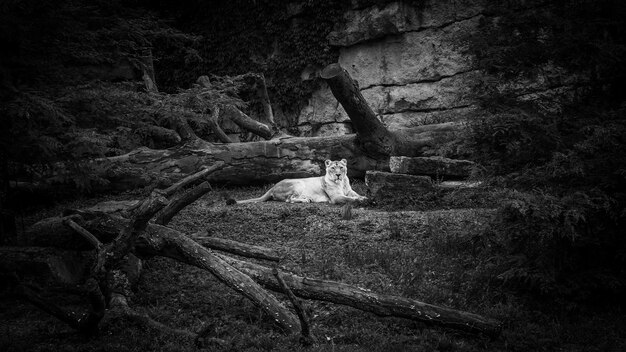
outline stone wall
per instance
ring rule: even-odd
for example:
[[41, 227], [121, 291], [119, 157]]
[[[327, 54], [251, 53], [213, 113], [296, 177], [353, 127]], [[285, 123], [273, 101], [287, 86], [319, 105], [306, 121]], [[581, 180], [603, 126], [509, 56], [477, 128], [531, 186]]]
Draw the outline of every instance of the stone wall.
[[[399, 129], [419, 125], [466, 119], [481, 113], [474, 93], [476, 84], [483, 79], [483, 75], [476, 67], [476, 63], [469, 50], [467, 36], [477, 31], [485, 15], [486, 0], [426, 0], [419, 2], [394, 2], [381, 7], [358, 8], [358, 1], [353, 1], [354, 9], [344, 14], [344, 22], [338, 23], [327, 39], [340, 50], [339, 62], [358, 82], [363, 95], [380, 118], [390, 129]], [[334, 98], [326, 86], [322, 86], [310, 99], [308, 105], [302, 109], [298, 118], [298, 127], [303, 135], [329, 135], [351, 133], [351, 125], [343, 109]], [[566, 93], [574, 88], [562, 71], [555, 68], [546, 68], [540, 78], [515, 82], [495, 82], [499, 89], [511, 91], [522, 99], [535, 99], [542, 96]], [[519, 11], [524, 11], [536, 6], [537, 1], [522, 1]]]

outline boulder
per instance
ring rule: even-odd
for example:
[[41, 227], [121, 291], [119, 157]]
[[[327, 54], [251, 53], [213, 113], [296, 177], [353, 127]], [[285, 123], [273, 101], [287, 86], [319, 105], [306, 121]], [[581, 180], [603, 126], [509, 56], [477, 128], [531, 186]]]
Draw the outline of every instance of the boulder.
[[415, 157], [393, 156], [390, 158], [389, 165], [392, 173], [416, 175], [426, 175], [438, 178], [465, 178], [469, 177], [473, 169], [477, 168], [477, 164], [468, 160], [459, 160], [440, 157]]
[[427, 192], [433, 190], [433, 184], [431, 178], [427, 176], [418, 176], [377, 171], [366, 171], [365, 182], [368, 189], [367, 193], [369, 198], [375, 201], [394, 199], [403, 199], [420, 192]]

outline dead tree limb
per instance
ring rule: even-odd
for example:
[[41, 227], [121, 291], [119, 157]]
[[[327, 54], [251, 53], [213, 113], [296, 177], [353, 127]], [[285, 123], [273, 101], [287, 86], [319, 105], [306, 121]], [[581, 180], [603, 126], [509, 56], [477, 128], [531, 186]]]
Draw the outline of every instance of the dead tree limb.
[[[472, 333], [482, 333], [489, 336], [497, 336], [501, 330], [501, 322], [471, 313], [433, 305], [411, 299], [396, 296], [376, 294], [370, 291], [346, 284], [332, 281], [312, 279], [284, 273], [283, 278], [294, 294], [303, 298], [321, 300], [349, 306], [385, 317], [390, 316], [400, 317], [421, 322], [427, 324], [460, 330]], [[272, 269], [256, 264], [242, 261], [223, 255], [218, 255], [224, 260], [239, 270], [245, 273], [265, 287], [274, 291], [282, 289], [272, 273]]]
[[107, 254], [109, 257], [107, 261], [107, 269], [111, 269], [118, 265], [122, 258], [128, 254], [131, 250], [137, 237], [143, 232], [147, 226], [150, 219], [162, 208], [167, 204], [167, 200], [154, 191], [149, 198], [145, 200], [137, 210], [135, 216], [127, 226], [122, 230], [120, 234], [112, 243], [108, 245]]
[[[382, 316], [397, 316], [431, 325], [494, 336], [502, 329], [500, 322], [475, 314], [429, 304], [412, 299], [388, 295], [381, 295], [353, 286], [338, 282], [311, 279], [284, 273], [283, 279], [296, 296], [308, 299], [322, 300], [349, 306]], [[136, 253], [146, 256], [160, 255], [173, 258], [209, 271], [238, 291], [249, 297], [257, 292], [266, 292], [250, 284], [250, 278], [265, 287], [278, 292], [283, 292], [270, 268], [236, 259], [209, 251], [196, 242], [176, 230], [163, 226], [151, 224], [135, 243]], [[112, 226], [123, 228], [128, 226], [129, 220], [104, 214], [99, 215], [81, 224], [97, 237], [109, 235]], [[298, 332], [297, 319], [286, 312], [285, 321], [292, 322], [280, 325], [292, 326], [290, 332]], [[52, 221], [45, 221], [46, 227], [38, 226], [39, 229], [58, 228]], [[265, 297], [265, 294], [252, 300], [261, 307], [265, 307], [265, 302], [259, 297]], [[284, 307], [277, 302], [279, 312], [285, 312]], [[265, 311], [272, 312], [274, 308], [269, 308]]]
[[270, 139], [272, 136], [272, 132], [270, 128], [266, 125], [255, 120], [251, 118], [240, 110], [235, 107], [231, 105], [227, 105], [222, 108], [222, 116], [231, 120], [241, 128], [245, 130], [249, 131], [265, 139]]
[[[357, 134], [356, 144], [365, 154], [375, 158], [387, 158], [391, 156], [419, 156], [424, 146], [423, 141], [415, 138], [415, 130], [408, 129], [392, 132], [388, 130], [376, 116], [361, 93], [357, 83], [340, 64], [336, 63], [327, 66], [322, 70], [320, 75], [326, 82], [334, 95], [348, 115]], [[432, 125], [420, 126], [425, 129], [430, 129]]]
[[172, 218], [188, 205], [192, 203], [210, 191], [212, 186], [206, 181], [201, 184], [175, 197], [166, 207], [161, 210], [155, 220], [155, 224], [166, 225], [170, 222]]
[[186, 236], [170, 228], [154, 225], [146, 236], [142, 236], [137, 246], [140, 246], [144, 254], [166, 256], [200, 268], [208, 271], [230, 287], [251, 300], [257, 306], [266, 312], [284, 331], [293, 334], [299, 332], [299, 324], [297, 318], [290, 312], [272, 295], [261, 287], [249, 277], [227, 263], [217, 255]]
[[[357, 136], [352, 135], [321, 137], [293, 137], [254, 142], [222, 144], [205, 144], [201, 146], [160, 149], [141, 148], [120, 156], [98, 159], [95, 163], [104, 171], [102, 177], [110, 182], [108, 186], [118, 190], [145, 187], [158, 182], [163, 183], [174, 182], [196, 171], [204, 165], [211, 165], [219, 161], [224, 162], [224, 168], [210, 175], [206, 180], [212, 183], [245, 184], [257, 182], [276, 182], [286, 178], [312, 177], [322, 175], [324, 171], [324, 159], [338, 160], [344, 158], [348, 160], [348, 176], [362, 178], [367, 170], [389, 171], [389, 156], [371, 156], [360, 149]], [[445, 123], [445, 124], [421, 126], [405, 132], [411, 136], [411, 152], [418, 155], [436, 145], [437, 141], [448, 137], [459, 129], [459, 124]]]
[[288, 297], [292, 303], [300, 322], [301, 330], [301, 342], [304, 346], [308, 346], [316, 343], [315, 337], [311, 335], [310, 325], [306, 316], [306, 313], [303, 308], [302, 305], [282, 278], [280, 273], [277, 267], [273, 267], [273, 274], [283, 291]]
[[382, 123], [371, 109], [361, 93], [357, 83], [350, 76], [347, 71], [338, 64], [331, 64], [324, 68], [321, 73], [321, 77], [326, 81], [336, 99], [337, 99], [347, 113], [358, 136], [358, 144], [365, 153], [375, 156], [380, 155], [386, 156], [391, 155], [397, 142], [395, 137]]
[[280, 256], [277, 250], [254, 245], [251, 245], [231, 240], [208, 236], [207, 230], [191, 235], [191, 238], [205, 247], [230, 253], [250, 258], [262, 259], [276, 262], [280, 262]]
[[221, 111], [220, 107], [216, 105], [212, 110], [211, 114], [207, 119], [208, 125], [211, 130], [219, 140], [223, 143], [234, 143], [230, 138], [223, 130], [220, 126], [218, 120]]
[[264, 117], [262, 122], [272, 127], [277, 129], [271, 105], [264, 75], [261, 73], [257, 75], [256, 80], [257, 95], [262, 105], [264, 113], [263, 116]]
[[[211, 130], [221, 142], [226, 143], [232, 143], [232, 140], [226, 134], [220, 126], [218, 120], [220, 113], [221, 109], [218, 105], [214, 105], [210, 115], [207, 118], [208, 125]], [[196, 83], [205, 88], [211, 88], [211, 83], [209, 77], [203, 75], [197, 79]]]
[[101, 242], [95, 236], [85, 229], [76, 223], [70, 218], [63, 218], [63, 224], [67, 226], [79, 234], [89, 242], [95, 249], [100, 250], [103, 246]]
[[92, 234], [87, 230], [82, 227], [76, 223], [70, 218], [64, 218], [62, 223], [69, 227], [84, 238], [91, 243], [95, 250], [95, 260], [89, 275], [93, 277], [99, 275], [103, 269], [106, 259], [106, 250], [103, 244]]
[[218, 161], [210, 167], [203, 167], [203, 169], [191, 175], [186, 177], [178, 182], [172, 185], [164, 190], [160, 191], [164, 196], [169, 197], [179, 190], [192, 184], [204, 178], [210, 174], [224, 167], [224, 162]]
[[180, 137], [183, 144], [195, 144], [201, 140], [189, 125], [186, 119], [175, 112], [173, 110], [169, 115], [168, 121], [171, 128], [177, 132]]

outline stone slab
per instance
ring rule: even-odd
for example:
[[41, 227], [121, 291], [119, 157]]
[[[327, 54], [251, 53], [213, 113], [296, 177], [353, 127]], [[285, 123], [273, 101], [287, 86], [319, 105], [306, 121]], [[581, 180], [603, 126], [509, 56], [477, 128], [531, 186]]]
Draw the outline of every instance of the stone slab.
[[417, 157], [391, 156], [389, 163], [392, 173], [416, 175], [425, 175], [440, 178], [465, 178], [469, 177], [473, 169], [478, 166], [474, 162], [467, 160], [452, 159], [440, 157]]

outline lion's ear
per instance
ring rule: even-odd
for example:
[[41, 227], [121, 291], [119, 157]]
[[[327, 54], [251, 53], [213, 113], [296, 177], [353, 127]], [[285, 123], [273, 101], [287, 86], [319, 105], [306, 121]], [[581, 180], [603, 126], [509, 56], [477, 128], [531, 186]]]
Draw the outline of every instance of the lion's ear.
[[345, 159], [341, 159], [340, 163], [341, 162], [343, 164], [345, 165], [343, 166], [347, 165], [347, 160]]
[[325, 166], [327, 167], [331, 164], [331, 160], [327, 159], [325, 161]]

